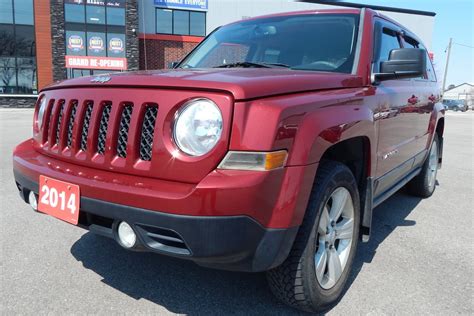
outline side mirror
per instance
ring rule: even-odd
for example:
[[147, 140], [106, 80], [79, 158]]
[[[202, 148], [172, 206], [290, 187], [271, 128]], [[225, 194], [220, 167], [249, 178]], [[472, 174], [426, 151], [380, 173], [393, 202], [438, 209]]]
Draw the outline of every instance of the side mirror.
[[424, 76], [426, 69], [426, 50], [415, 48], [402, 48], [398, 49], [394, 49], [390, 51], [389, 60], [380, 63], [380, 73], [373, 73], [373, 80], [375, 83], [380, 81], [407, 78], [416, 78]]
[[181, 62], [177, 61], [172, 62], [168, 63], [168, 69], [172, 69], [176, 68], [179, 64]]

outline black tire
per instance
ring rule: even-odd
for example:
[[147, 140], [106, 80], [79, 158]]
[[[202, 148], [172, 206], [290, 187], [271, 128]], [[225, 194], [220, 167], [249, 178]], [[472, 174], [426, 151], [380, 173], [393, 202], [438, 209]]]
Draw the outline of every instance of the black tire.
[[436, 163], [436, 170], [434, 176], [434, 181], [430, 184], [429, 175], [431, 171], [430, 166], [430, 154], [432, 150], [436, 152], [436, 162], [438, 162], [439, 152], [439, 140], [437, 135], [435, 132], [433, 139], [430, 149], [424, 163], [423, 164], [421, 172], [407, 184], [407, 191], [412, 195], [424, 198], [430, 197], [434, 193], [436, 186], [436, 179], [438, 164]]
[[[339, 301], [346, 287], [358, 244], [360, 215], [359, 195], [355, 179], [351, 171], [343, 164], [331, 161], [324, 162], [319, 166], [302, 225], [300, 227], [292, 249], [287, 259], [279, 266], [267, 272], [267, 280], [274, 295], [283, 302], [291, 306], [307, 312], [323, 312], [329, 309]], [[335, 189], [343, 186], [349, 191], [354, 207], [354, 225], [351, 248], [345, 267], [339, 279], [332, 288], [326, 289], [322, 288], [317, 279], [315, 269], [315, 256], [318, 246], [318, 227], [322, 211]]]

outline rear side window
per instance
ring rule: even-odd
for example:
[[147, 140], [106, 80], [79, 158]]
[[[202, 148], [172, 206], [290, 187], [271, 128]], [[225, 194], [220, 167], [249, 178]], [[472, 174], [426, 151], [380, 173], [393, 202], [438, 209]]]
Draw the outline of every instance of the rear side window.
[[437, 81], [435, 72], [432, 64], [431, 59], [428, 53], [428, 51], [424, 46], [420, 44], [419, 47], [420, 48], [424, 49], [427, 55], [426, 58], [426, 71], [427, 79], [430, 81]]

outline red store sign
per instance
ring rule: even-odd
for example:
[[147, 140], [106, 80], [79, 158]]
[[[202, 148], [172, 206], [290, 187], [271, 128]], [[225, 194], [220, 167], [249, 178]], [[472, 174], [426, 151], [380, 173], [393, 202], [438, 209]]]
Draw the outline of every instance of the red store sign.
[[115, 70], [127, 70], [127, 62], [126, 58], [103, 57], [83, 56], [74, 56], [66, 55], [66, 68], [85, 69]]

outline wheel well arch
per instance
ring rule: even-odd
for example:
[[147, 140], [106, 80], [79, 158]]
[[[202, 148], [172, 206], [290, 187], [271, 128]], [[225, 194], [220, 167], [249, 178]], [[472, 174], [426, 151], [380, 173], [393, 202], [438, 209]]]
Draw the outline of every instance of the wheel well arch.
[[372, 219], [373, 198], [372, 185], [372, 181], [370, 176], [371, 160], [371, 148], [370, 139], [365, 136], [359, 136], [347, 139], [337, 143], [328, 148], [321, 157], [321, 161], [328, 160], [340, 162], [348, 167], [353, 174], [357, 184], [359, 193], [360, 209], [360, 229], [360, 235], [363, 241], [368, 241]]
[[443, 116], [442, 118], [439, 119], [437, 123], [436, 128], [435, 130], [438, 135], [438, 136], [442, 137], [444, 133], [445, 120]]
[[362, 136], [358, 136], [344, 140], [332, 145], [323, 153], [321, 160], [328, 160], [340, 162], [348, 167], [352, 172], [359, 186], [365, 182], [370, 170], [370, 141], [368, 137]]

